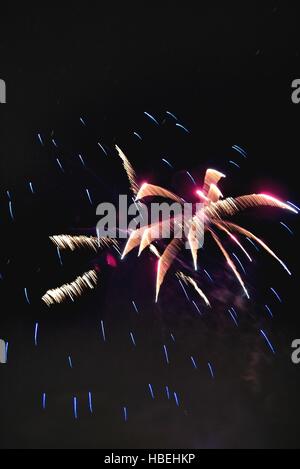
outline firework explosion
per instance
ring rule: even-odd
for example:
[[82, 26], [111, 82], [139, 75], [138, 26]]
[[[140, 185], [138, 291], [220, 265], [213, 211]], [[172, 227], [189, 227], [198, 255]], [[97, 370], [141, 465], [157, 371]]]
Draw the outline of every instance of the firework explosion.
[[[213, 169], [207, 169], [202, 190], [197, 189], [196, 194], [202, 202], [201, 207], [190, 219], [184, 221], [187, 242], [192, 255], [194, 270], [198, 270], [198, 251], [200, 247], [200, 241], [206, 233], [210, 234], [242, 288], [247, 298], [251, 298], [244, 281], [236, 265], [219, 237], [218, 231], [224, 232], [242, 251], [251, 262], [251, 257], [235, 235], [240, 234], [257, 243], [282, 265], [289, 275], [291, 274], [285, 263], [259, 238], [249, 231], [238, 225], [228, 221], [227, 217], [231, 217], [248, 208], [266, 206], [279, 208], [298, 214], [296, 209], [272, 196], [265, 194], [255, 194], [223, 199], [223, 195], [218, 186], [219, 182], [226, 176], [222, 173]], [[153, 245], [164, 224], [176, 226], [180, 223], [175, 217], [150, 225], [144, 226], [131, 232], [122, 254], [122, 259], [135, 248], [139, 247], [139, 256], [148, 246], [158, 259], [156, 286], [156, 303], [158, 300], [159, 292], [167, 274], [182, 248], [185, 240], [173, 238], [161, 254], [157, 248]], [[136, 173], [129, 160], [120, 148], [116, 146], [118, 154], [122, 161], [136, 203], [143, 201], [149, 197], [158, 197], [184, 204], [184, 199], [164, 188], [152, 184], [144, 183], [140, 188], [136, 180]], [[96, 270], [91, 270], [71, 283], [47, 292], [42, 299], [48, 306], [56, 303], [60, 303], [70, 298], [74, 301], [74, 297], [79, 297], [88, 289], [94, 289], [97, 283], [97, 274]], [[59, 249], [68, 249], [73, 251], [82, 247], [87, 247], [96, 251], [107, 248], [113, 247], [118, 250], [118, 244], [116, 240], [108, 238], [62, 235], [50, 237]], [[176, 277], [193, 286], [195, 290], [208, 306], [211, 306], [209, 300], [193, 278], [185, 275], [181, 272], [177, 272]]]
[[[222, 253], [235, 276], [249, 299], [249, 294], [244, 282], [236, 266], [220, 239], [214, 228], [225, 232], [239, 247], [251, 261], [251, 257], [233, 233], [236, 232], [256, 241], [260, 245], [283, 266], [290, 275], [290, 272], [282, 260], [261, 240], [252, 233], [237, 225], [227, 221], [224, 217], [232, 216], [250, 207], [267, 206], [281, 208], [297, 214], [298, 212], [292, 207], [269, 195], [263, 194], [255, 194], [221, 200], [222, 194], [217, 185], [225, 175], [213, 169], [208, 169], [205, 177], [203, 190], [197, 190], [197, 194], [203, 201], [203, 207], [191, 219], [186, 222], [188, 226], [188, 234], [187, 239], [192, 255], [195, 270], [197, 270], [199, 243], [205, 232], [209, 233]], [[183, 245], [181, 240], [173, 239], [160, 257], [158, 264], [158, 269], [156, 287], [156, 302], [165, 277]], [[123, 252], [123, 257], [136, 247], [140, 246], [140, 253], [155, 240], [154, 234], [159, 230], [157, 224], [134, 231], [131, 234]], [[180, 197], [158, 186], [144, 183], [137, 195], [136, 201], [140, 201], [146, 198], [155, 196], [170, 199], [178, 202], [183, 201]]]
[[[295, 215], [299, 209], [290, 202], [285, 203], [270, 195], [257, 193], [244, 196], [224, 198], [222, 185], [225, 181], [227, 171], [207, 170], [203, 172], [203, 182], [194, 179], [195, 173], [185, 171], [178, 184], [169, 186], [164, 175], [159, 179], [147, 176], [148, 183], [144, 183], [146, 170], [139, 174], [120, 146], [109, 154], [109, 146], [104, 146], [108, 156], [116, 157], [103, 163], [109, 165], [114, 164], [125, 181], [130, 203], [132, 198], [137, 209], [150, 206], [157, 201], [169, 207], [177, 203], [185, 214], [185, 204], [192, 206], [191, 215], [183, 219], [174, 212], [169, 218], [165, 215], [158, 223], [147, 223], [142, 215], [136, 229], [126, 231], [120, 222], [122, 211], [110, 228], [121, 235], [119, 240], [101, 236], [100, 226], [92, 229], [90, 221], [84, 222], [80, 216], [72, 223], [72, 232], [62, 229], [49, 238], [56, 252], [54, 276], [66, 259], [66, 267], [72, 263], [70, 279], [52, 284], [49, 290], [43, 286], [38, 294], [44, 304], [43, 315], [47, 315], [46, 309], [50, 308], [50, 317], [53, 322], [52, 308], [66, 303], [66, 309], [61, 306], [59, 318], [66, 312], [69, 321], [69, 305], [72, 311], [72, 322], [76, 321], [76, 302], [82, 297], [99, 289], [99, 296], [90, 309], [81, 310], [77, 318], [79, 330], [85, 321], [91, 321], [101, 347], [113, 343], [116, 337], [115, 322], [120, 333], [115, 351], [120, 355], [120, 340], [136, 355], [124, 356], [123, 368], [129, 370], [126, 375], [120, 374], [120, 386], [116, 387], [118, 395], [115, 399], [120, 407], [118, 417], [127, 422], [131, 421], [135, 407], [121, 387], [136, 370], [136, 360], [142, 359], [141, 368], [137, 375], [137, 397], [146, 390], [146, 397], [157, 403], [161, 394], [185, 415], [186, 409], [195, 411], [195, 405], [188, 402], [187, 395], [194, 388], [198, 399], [199, 390], [193, 382], [201, 372], [201, 389], [205, 384], [212, 386], [222, 378], [225, 360], [231, 364], [243, 349], [240, 370], [237, 374], [255, 393], [261, 384], [261, 365], [280, 350], [280, 341], [272, 336], [266, 323], [276, 316], [283, 288], [276, 290], [268, 285], [268, 298], [261, 289], [252, 294], [249, 277], [246, 282], [246, 270], [237, 250], [251, 263], [256, 259], [255, 251], [264, 251], [277, 261], [286, 273], [291, 273], [281, 258], [261, 239], [232, 218], [248, 208], [273, 207]], [[88, 387], [84, 396], [75, 388], [69, 396], [69, 406], [76, 421], [84, 418], [84, 412], [95, 413], [100, 401], [96, 389]], [[45, 329], [44, 318], [35, 317], [31, 336], [36, 350], [40, 350]], [[83, 203], [94, 209], [97, 191], [86, 182], [79, 193], [84, 196]], [[237, 351], [237, 344], [225, 345], [224, 360], [217, 357], [219, 339], [228, 335], [229, 340], [242, 340], [244, 345]], [[65, 364], [75, 374], [78, 359], [75, 351], [66, 346]], [[51, 409], [51, 394], [43, 384], [40, 403], [44, 413]], [[27, 307], [34, 305], [35, 299], [28, 281], [27, 288], [22, 284], [23, 300]], [[144, 372], [144, 357], [148, 350], [150, 336], [151, 355], [157, 353], [150, 371]], [[19, 214], [11, 193], [7, 191], [12, 220], [16, 223]], [[110, 346], [102, 349], [109, 372], [112, 350]], [[36, 194], [38, 185], [29, 182], [30, 194]], [[164, 163], [172, 169], [171, 176], [177, 177], [170, 162], [164, 158]], [[111, 398], [112, 389], [108, 380], [107, 401]], [[85, 170], [90, 169], [81, 155], [80, 160]], [[82, 259], [81, 254], [92, 257], [87, 264]], [[162, 379], [155, 382], [153, 375], [157, 376], [162, 369]], [[161, 237], [164, 228], [170, 232], [170, 236]], [[214, 265], [217, 258], [221, 258], [221, 267]], [[177, 229], [183, 234], [178, 240], [175, 236]], [[110, 200], [107, 196], [99, 195], [100, 200]], [[79, 258], [80, 262], [78, 270], [73, 267]], [[127, 304], [130, 308], [127, 316], [124, 312]], [[117, 199], [117, 194], [113, 188], [113, 200]], [[166, 169], [167, 181], [171, 170]], [[101, 194], [105, 193], [106, 187], [101, 187]], [[208, 245], [202, 246], [204, 237]], [[281, 223], [288, 231], [288, 224]], [[262, 289], [266, 286], [263, 278]], [[61, 333], [65, 341], [63, 327]]]

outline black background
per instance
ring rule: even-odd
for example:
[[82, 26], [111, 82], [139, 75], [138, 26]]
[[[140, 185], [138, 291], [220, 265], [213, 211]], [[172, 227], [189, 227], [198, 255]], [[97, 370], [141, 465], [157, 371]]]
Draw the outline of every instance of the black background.
[[[1, 366], [0, 406], [1, 412], [0, 448], [191, 448], [298, 447], [299, 368], [291, 363], [291, 340], [300, 337], [298, 302], [298, 220], [276, 211], [259, 211], [243, 221], [268, 240], [288, 263], [294, 275], [291, 279], [261, 253], [247, 280], [253, 295], [251, 306], [243, 303], [241, 324], [239, 330], [225, 317], [226, 305], [237, 292], [214, 247], [208, 243], [204, 259], [213, 266], [222, 289], [212, 292], [217, 302], [212, 313], [199, 318], [170, 277], [157, 307], [153, 302], [155, 278], [148, 254], [137, 262], [134, 255], [115, 270], [103, 266], [103, 258], [95, 259], [88, 253], [65, 255], [63, 269], [47, 236], [61, 233], [84, 232], [95, 225], [94, 209], [89, 205], [84, 188], [90, 188], [94, 202], [114, 201], [119, 192], [127, 192], [127, 183], [112, 147], [116, 142], [125, 150], [141, 177], [167, 185], [174, 190], [193, 190], [183, 171], [190, 170], [200, 185], [206, 167], [213, 166], [225, 171], [228, 177], [222, 188], [227, 195], [260, 191], [274, 192], [284, 200], [300, 201], [298, 171], [300, 107], [291, 102], [291, 82], [300, 76], [299, 5], [276, 1], [265, 2], [214, 2], [195, 4], [165, 2], [159, 6], [130, 2], [102, 2], [92, 6], [47, 6], [0, 12], [0, 77], [7, 83], [7, 104], [0, 106], [0, 180], [1, 296], [0, 337], [9, 342], [9, 363]], [[43, 292], [75, 277], [97, 263], [103, 267], [98, 290], [76, 303], [48, 309], [39, 301]], [[258, 333], [261, 326], [268, 332], [277, 350], [274, 358]], [[163, 388], [167, 384], [180, 395], [180, 408], [166, 399]], [[275, 285], [285, 300], [280, 308], [267, 292]], [[192, 133], [186, 134], [164, 113], [171, 110]], [[248, 150], [247, 162], [230, 148], [235, 143]], [[73, 420], [72, 396], [79, 397], [79, 421]], [[263, 306], [266, 301], [274, 303], [274, 319], [267, 318]], [[161, 345], [168, 344], [172, 363], [166, 367]], [[94, 415], [88, 413], [87, 392], [93, 392]], [[278, 223], [284, 220], [296, 231], [292, 238]], [[161, 124], [159, 128], [144, 116], [144, 111], [154, 114]], [[106, 321], [107, 343], [101, 340], [100, 320]], [[213, 362], [217, 377], [212, 381], [205, 363]], [[7, 189], [11, 193], [15, 221], [9, 215]], [[34, 325], [39, 321], [39, 347], [34, 346]], [[197, 356], [199, 370], [193, 370], [188, 356]], [[173, 162], [174, 172], [161, 163], [162, 156]], [[47, 392], [47, 410], [41, 410], [42, 393]], [[128, 407], [129, 422], [123, 422], [122, 406]], [[32, 305], [25, 304], [24, 287], [28, 288]], [[96, 144], [100, 141], [107, 146], [107, 158]], [[241, 172], [227, 162], [231, 159], [241, 163]], [[134, 350], [128, 332], [136, 334], [137, 346]], [[149, 397], [148, 382], [153, 384], [156, 399]], [[84, 156], [88, 169], [81, 167], [78, 152]], [[55, 161], [59, 157], [66, 171], [62, 173]], [[132, 299], [139, 305], [139, 316], [131, 306]], [[68, 354], [73, 358], [73, 370], [68, 369]], [[142, 142], [132, 135], [135, 130], [143, 136]], [[59, 144], [58, 150], [51, 143], [52, 135]], [[170, 330], [176, 335], [176, 345], [170, 339]], [[43, 135], [44, 147], [39, 143], [37, 133]], [[35, 195], [30, 194], [29, 181], [33, 183]]]

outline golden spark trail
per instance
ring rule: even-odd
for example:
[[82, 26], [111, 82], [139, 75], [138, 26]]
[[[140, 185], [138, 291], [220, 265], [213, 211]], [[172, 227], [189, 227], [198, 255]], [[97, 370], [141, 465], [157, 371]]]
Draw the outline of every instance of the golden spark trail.
[[292, 274], [286, 265], [262, 240], [249, 231], [233, 223], [225, 221], [223, 221], [222, 224], [233, 230], [238, 232], [252, 239], [262, 246], [268, 253], [278, 261], [287, 272], [290, 276]]
[[196, 214], [192, 219], [192, 222], [189, 231], [188, 236], [188, 240], [192, 255], [194, 266], [196, 272], [198, 268], [197, 264], [198, 258], [198, 251], [200, 248], [200, 241], [203, 241], [204, 237], [204, 230], [203, 209], [201, 212]]
[[244, 253], [249, 260], [251, 263], [252, 261], [252, 259], [248, 252], [246, 250], [236, 237], [227, 229], [225, 227], [221, 222], [213, 222], [218, 228], [226, 233], [240, 248]]
[[114, 246], [117, 247], [118, 243], [116, 240], [109, 238], [102, 237], [102, 238], [83, 236], [59, 235], [51, 236], [50, 239], [59, 249], [64, 250], [70, 249], [68, 250], [74, 251], [80, 248], [89, 248], [95, 250], [106, 248]]
[[55, 289], [47, 291], [45, 295], [42, 297], [42, 301], [49, 307], [55, 304], [59, 304], [65, 301], [69, 298], [74, 302], [74, 299], [80, 297], [87, 289], [93, 290], [97, 286], [98, 278], [97, 272], [94, 270], [90, 270], [77, 278], [76, 280], [71, 283], [67, 284]]
[[184, 199], [182, 199], [173, 193], [159, 186], [153, 185], [146, 183], [144, 183], [138, 192], [136, 199], [136, 201], [138, 201], [146, 197], [155, 196], [166, 198], [173, 200], [177, 202], [182, 203]]
[[136, 181], [136, 174], [130, 162], [121, 149], [116, 145], [116, 149], [123, 163], [123, 166], [128, 178], [132, 192], [136, 196], [139, 190], [139, 187]]
[[249, 294], [246, 288], [241, 276], [238, 271], [234, 263], [230, 257], [228, 253], [224, 247], [216, 234], [210, 229], [209, 230], [214, 240], [220, 249], [224, 256], [228, 264], [237, 278], [241, 285], [248, 299], [250, 298]]
[[208, 299], [204, 293], [200, 288], [194, 279], [186, 275], [181, 272], [177, 272], [176, 276], [180, 279], [181, 279], [185, 282], [186, 286], [188, 283], [191, 284], [199, 295], [205, 302], [207, 306], [211, 307], [211, 305]]
[[204, 181], [203, 192], [203, 193], [206, 197], [208, 195], [212, 185], [217, 186], [218, 182], [223, 178], [226, 178], [226, 175], [216, 170], [212, 169], [207, 169]]
[[298, 213], [295, 209], [275, 198], [264, 194], [253, 194], [251, 195], [247, 195], [235, 198], [230, 197], [224, 200], [216, 202], [211, 204], [205, 208], [205, 214], [209, 219], [217, 218], [221, 219], [225, 216], [233, 216], [241, 211], [251, 207], [266, 206], [275, 207], [283, 209], [288, 210], [294, 213]]
[[160, 288], [169, 269], [174, 260], [177, 256], [181, 248], [182, 241], [178, 239], [173, 239], [167, 247], [160, 258], [158, 262], [157, 278], [156, 287], [156, 302], [158, 301], [158, 297]]

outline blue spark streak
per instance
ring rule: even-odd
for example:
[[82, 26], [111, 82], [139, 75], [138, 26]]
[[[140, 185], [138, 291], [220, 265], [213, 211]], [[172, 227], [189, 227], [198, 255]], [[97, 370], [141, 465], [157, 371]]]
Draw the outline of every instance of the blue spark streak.
[[207, 270], [204, 270], [204, 272], [210, 280], [213, 284], [213, 280], [209, 273], [208, 274]]
[[197, 311], [201, 316], [202, 314], [198, 306], [194, 300], [192, 302]]
[[178, 121], [178, 118], [172, 113], [168, 111], [166, 111], [166, 114], [170, 116], [176, 121]]
[[39, 327], [39, 323], [36, 323], [35, 326], [34, 340], [35, 346], [38, 346], [38, 337]]
[[106, 342], [106, 335], [105, 331], [104, 324], [103, 320], [101, 320], [101, 329], [104, 342]]
[[128, 414], [127, 407], [123, 407], [123, 409], [124, 421], [127, 422], [128, 418]]
[[239, 165], [235, 162], [233, 160], [229, 160], [229, 163], [233, 165], [239, 169], [241, 169], [240, 165]]
[[294, 235], [294, 233], [290, 227], [286, 224], [282, 222], [279, 223], [292, 235]]
[[174, 390], [174, 397], [177, 407], [179, 407], [179, 399], [177, 394]]
[[190, 357], [194, 368], [197, 369], [198, 369], [198, 367], [195, 360], [193, 356]]
[[24, 293], [27, 303], [30, 304], [30, 302], [27, 288], [25, 286], [24, 291]]
[[77, 421], [78, 417], [78, 412], [77, 401], [77, 397], [73, 397], [73, 407], [74, 417]]
[[180, 279], [178, 279], [178, 280], [183, 291], [188, 301], [190, 301], [190, 299], [185, 288]]
[[154, 398], [154, 394], [152, 385], [149, 383], [148, 385], [151, 397], [152, 397], [153, 400]]
[[170, 361], [169, 363], [169, 358], [168, 351], [166, 345], [163, 345], [164, 354], [166, 359], [166, 363], [169, 365]]
[[104, 153], [107, 157], [108, 155], [108, 154], [106, 150], [103, 145], [99, 142], [97, 143], [98, 145]]
[[64, 169], [58, 157], [56, 160], [58, 164], [59, 167], [64, 174]]
[[300, 212], [300, 208], [296, 205], [293, 203], [289, 201], [287, 203], [297, 210], [298, 211]]
[[275, 350], [272, 344], [266, 334], [263, 330], [260, 330], [260, 332], [263, 337], [267, 343], [273, 354], [275, 354]]
[[186, 173], [189, 177], [193, 183], [195, 185], [196, 185], [196, 181], [195, 180], [191, 174], [190, 172], [186, 171]]
[[89, 391], [88, 395], [89, 409], [91, 414], [93, 414], [93, 408], [92, 393], [90, 392]]
[[92, 199], [90, 193], [91, 192], [87, 189], [86, 188], [86, 193], [88, 197], [90, 204], [93, 205]]
[[214, 379], [215, 377], [213, 368], [210, 362], [208, 362], [208, 367], [212, 378]]
[[136, 342], [134, 336], [132, 332], [130, 332], [130, 334], [131, 340], [134, 346], [136, 347]]
[[190, 134], [190, 131], [185, 127], [181, 124], [177, 123], [176, 122], [176, 126], [179, 128], [183, 129], [186, 133]]
[[155, 124], [159, 126], [159, 124], [157, 120], [156, 120], [154, 116], [153, 116], [147, 112], [144, 112], [144, 115], [151, 119]]
[[232, 253], [232, 254], [235, 258], [241, 267], [244, 273], [246, 274], [246, 271], [242, 263], [238, 257], [235, 253]]
[[5, 344], [5, 360], [6, 364], [8, 360], [8, 354], [9, 344], [7, 341]]
[[78, 155], [78, 156], [83, 166], [86, 167], [86, 166], [85, 162], [81, 154]]
[[40, 133], [36, 134], [38, 135], [38, 138], [42, 146], [44, 146], [44, 143]]
[[170, 394], [169, 387], [167, 386], [165, 387], [166, 391], [167, 398], [169, 401], [170, 398]]
[[29, 182], [29, 186], [32, 193], [33, 194], [34, 194], [34, 190], [32, 182]]
[[162, 161], [168, 165], [171, 169], [175, 169], [174, 168], [171, 163], [167, 160], [163, 158]]
[[46, 393], [43, 393], [42, 396], [42, 407], [44, 411], [46, 408]]
[[61, 248], [57, 247], [57, 253], [60, 263], [61, 266], [63, 266], [62, 256], [61, 255], [60, 249]]
[[141, 136], [141, 135], [136, 132], [132, 133], [141, 141], [143, 140]]
[[9, 210], [12, 221], [14, 221], [14, 216], [12, 204], [12, 201], [9, 201]]
[[73, 369], [73, 365], [71, 356], [68, 356], [68, 362], [71, 369]]
[[278, 293], [274, 288], [270, 288], [270, 289], [273, 293], [275, 296], [279, 301], [281, 303], [283, 302], [282, 299]]
[[133, 301], [132, 300], [132, 304], [137, 314], [139, 314], [139, 311], [137, 307], [135, 302]]
[[232, 148], [233, 149], [240, 153], [244, 158], [247, 158], [247, 154], [245, 150], [244, 150], [240, 147], [236, 145], [233, 145]]
[[267, 305], [265, 305], [265, 307], [267, 311], [271, 318], [275, 317], [274, 316], [269, 306]]
[[231, 310], [230, 308], [228, 311], [232, 319], [237, 327], [238, 327], [238, 323], [235, 316], [234, 315]]
[[247, 241], [251, 243], [254, 248], [255, 248], [257, 252], [260, 252], [260, 250], [256, 244], [248, 237], [246, 237]]

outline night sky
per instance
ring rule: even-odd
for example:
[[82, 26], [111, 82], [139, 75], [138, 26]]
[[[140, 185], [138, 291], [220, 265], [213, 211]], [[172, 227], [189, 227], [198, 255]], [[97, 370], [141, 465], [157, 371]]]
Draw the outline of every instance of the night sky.
[[[282, 200], [300, 203], [298, 174], [300, 106], [291, 102], [291, 81], [300, 77], [299, 6], [276, 1], [263, 2], [201, 2], [196, 6], [165, 1], [159, 6], [130, 2], [104, 2], [91, 6], [17, 8], [14, 12], [0, 11], [0, 76], [7, 84], [7, 104], [0, 104], [0, 338], [9, 343], [7, 365], [0, 365], [0, 448], [298, 448], [300, 367], [291, 363], [291, 342], [300, 337], [298, 298], [299, 218], [276, 209], [256, 209], [243, 214], [238, 221], [267, 241], [290, 267], [292, 278], [271, 258], [247, 244], [255, 260], [247, 269], [246, 283], [251, 293], [251, 302], [245, 301], [237, 284], [214, 245], [208, 239], [200, 256], [199, 281], [214, 303], [209, 312], [189, 288], [190, 302], [171, 272], [162, 288], [159, 304], [155, 304], [155, 263], [148, 251], [138, 260], [134, 252], [114, 268], [105, 265], [105, 253], [97, 255], [86, 250], [63, 254], [62, 265], [49, 236], [56, 234], [93, 234], [97, 219], [95, 211], [98, 202], [116, 202], [119, 193], [129, 193], [128, 184], [113, 146], [118, 143], [135, 166], [139, 181], [147, 180], [193, 198], [194, 186], [186, 171], [190, 171], [200, 188], [207, 166], [226, 172], [227, 177], [221, 188], [226, 196], [262, 192], [274, 193]], [[40, 300], [45, 291], [70, 281], [96, 265], [100, 268], [99, 287], [76, 302], [47, 308]], [[238, 328], [227, 312], [233, 304], [238, 310]], [[274, 356], [259, 331], [265, 330], [276, 351]], [[248, 155], [247, 159], [231, 148], [238, 144]], [[189, 132], [179, 127], [167, 111], [173, 113]], [[74, 419], [73, 398], [77, 398], [78, 419]], [[145, 111], [156, 117], [159, 126], [146, 117]], [[283, 299], [281, 304], [270, 289], [275, 288]], [[164, 344], [168, 350], [169, 364], [165, 362]], [[270, 317], [264, 305], [271, 307], [274, 317]], [[184, 262], [190, 262], [189, 253], [183, 253]], [[38, 337], [35, 345], [35, 326], [38, 322]], [[174, 169], [163, 163], [162, 158], [171, 162]], [[280, 222], [285, 223], [295, 234], [291, 234]], [[196, 299], [202, 315], [193, 306]], [[105, 328], [105, 342], [101, 328], [101, 320]], [[94, 205], [87, 198], [88, 187]], [[203, 269], [211, 273], [212, 283]], [[240, 170], [228, 161], [239, 163]]]

